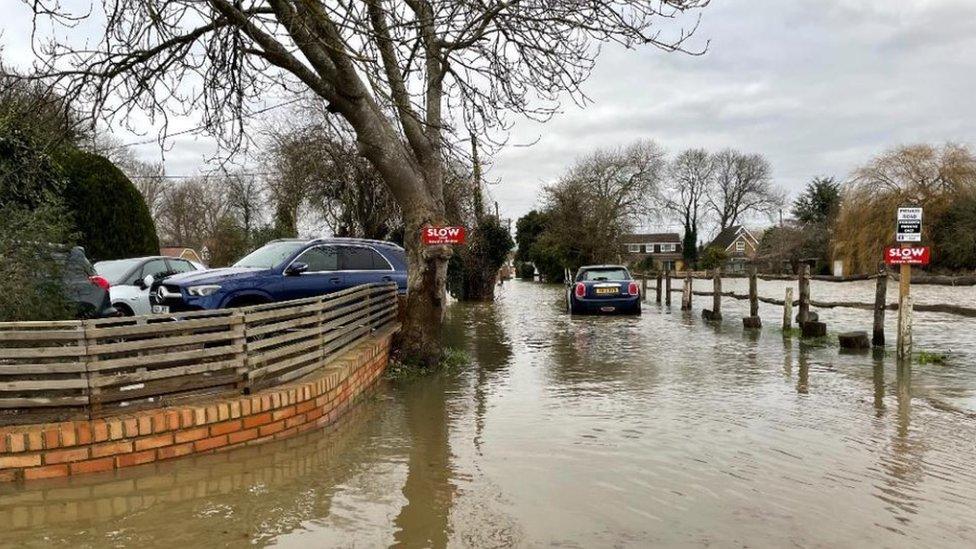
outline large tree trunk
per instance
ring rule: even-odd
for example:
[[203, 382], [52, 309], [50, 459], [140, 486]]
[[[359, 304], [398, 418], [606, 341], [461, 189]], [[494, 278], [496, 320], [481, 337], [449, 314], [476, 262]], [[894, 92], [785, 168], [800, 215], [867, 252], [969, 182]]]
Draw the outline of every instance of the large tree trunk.
[[424, 246], [421, 240], [421, 228], [426, 225], [437, 225], [442, 216], [430, 211], [404, 211], [405, 232], [404, 236], [408, 268], [408, 293], [403, 325], [398, 337], [398, 347], [402, 359], [417, 366], [426, 367], [436, 365], [442, 357], [441, 329], [446, 303], [446, 290], [447, 264], [453, 252], [449, 246]]

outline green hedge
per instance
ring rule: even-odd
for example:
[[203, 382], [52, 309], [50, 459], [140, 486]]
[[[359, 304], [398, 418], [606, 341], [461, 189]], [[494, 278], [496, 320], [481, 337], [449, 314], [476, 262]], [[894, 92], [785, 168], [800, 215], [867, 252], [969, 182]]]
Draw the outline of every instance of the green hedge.
[[111, 161], [99, 155], [73, 149], [62, 154], [58, 160], [67, 181], [64, 191], [64, 202], [72, 212], [79, 235], [79, 241], [92, 261], [97, 261], [159, 254], [159, 243], [154, 224], [145, 201], [135, 186]]

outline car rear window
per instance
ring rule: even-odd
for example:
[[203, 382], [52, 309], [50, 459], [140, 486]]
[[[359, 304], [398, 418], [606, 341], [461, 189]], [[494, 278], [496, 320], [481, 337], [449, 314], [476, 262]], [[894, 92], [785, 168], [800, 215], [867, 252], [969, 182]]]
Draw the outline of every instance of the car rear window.
[[587, 269], [580, 274], [579, 281], [618, 281], [629, 280], [630, 276], [627, 270], [622, 268], [608, 268], [604, 269]]
[[371, 248], [356, 246], [344, 246], [340, 248], [340, 256], [341, 268], [345, 270], [390, 270], [390, 265], [385, 258]]

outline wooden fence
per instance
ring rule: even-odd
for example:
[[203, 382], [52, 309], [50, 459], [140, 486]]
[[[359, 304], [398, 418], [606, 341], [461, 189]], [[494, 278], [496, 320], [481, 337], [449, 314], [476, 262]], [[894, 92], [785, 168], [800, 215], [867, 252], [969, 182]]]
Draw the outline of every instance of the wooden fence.
[[320, 297], [233, 309], [78, 321], [0, 323], [0, 424], [28, 423], [107, 416], [124, 410], [160, 406], [206, 394], [240, 394], [292, 381], [315, 371], [379, 328], [397, 320], [397, 289], [393, 283], [365, 285]]

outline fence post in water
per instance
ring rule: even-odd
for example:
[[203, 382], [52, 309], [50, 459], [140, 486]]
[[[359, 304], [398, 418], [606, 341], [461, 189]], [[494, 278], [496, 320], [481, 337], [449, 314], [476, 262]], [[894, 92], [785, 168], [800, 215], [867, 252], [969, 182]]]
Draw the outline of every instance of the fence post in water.
[[783, 322], [783, 328], [784, 332], [789, 330], [792, 328], [793, 306], [793, 300], [794, 292], [792, 287], [786, 287], [785, 292]]
[[656, 277], [656, 303], [661, 305], [662, 299], [662, 272], [659, 270]]
[[647, 293], [647, 274], [643, 273], [641, 276], [641, 289], [640, 300], [645, 302]]
[[887, 281], [888, 277], [885, 265], [882, 263], [879, 267], [878, 277], [876, 281], [876, 292], [874, 310], [874, 319], [873, 328], [872, 345], [878, 347], [883, 347], [885, 343], [884, 327], [886, 300]]
[[798, 324], [802, 327], [803, 323], [809, 320], [810, 297], [809, 276], [810, 268], [808, 264], [803, 264], [800, 269], [799, 280], [798, 284], [799, 288], [799, 303]]
[[672, 284], [671, 271], [669, 270], [665, 272], [665, 283], [666, 281], [665, 290], [665, 297], [666, 305], [670, 307], [672, 303], [672, 299], [671, 295], [672, 291]]
[[718, 321], [722, 320], [721, 307], [721, 295], [722, 291], [721, 274], [721, 268], [716, 268], [713, 274], [713, 304], [711, 310], [704, 309], [702, 312], [702, 317], [707, 320], [711, 320]]
[[714, 273], [713, 280], [714, 291], [713, 300], [713, 320], [721, 320], [721, 306], [722, 282], [721, 280], [722, 272], [721, 268], [717, 268]]
[[911, 295], [905, 295], [899, 304], [898, 330], [897, 351], [897, 358], [903, 360], [911, 357], [912, 347], [912, 327], [913, 305], [913, 299]]
[[754, 265], [750, 267], [749, 276], [749, 290], [750, 312], [750, 316], [743, 318], [743, 324], [744, 328], [758, 329], [762, 327], [762, 323], [761, 319], [758, 315], [758, 280], [757, 269]]
[[692, 285], [692, 278], [691, 273], [689, 270], [685, 276], [682, 297], [681, 310], [691, 310], [692, 306], [692, 295], [693, 290]]

